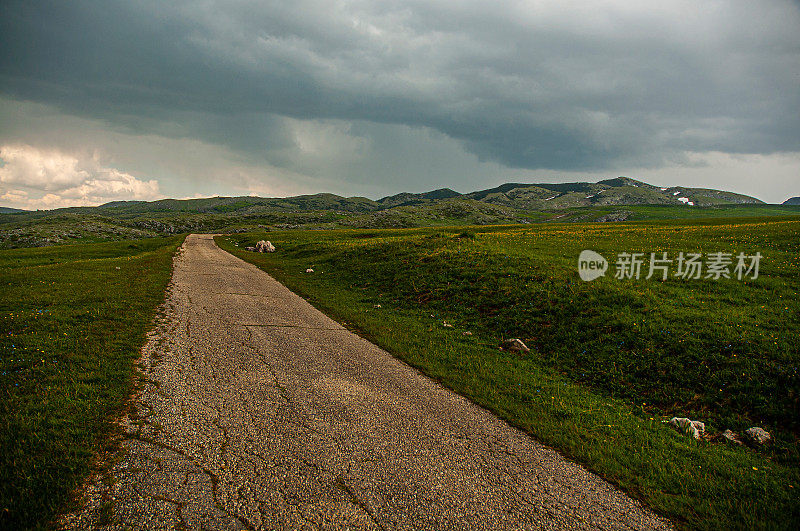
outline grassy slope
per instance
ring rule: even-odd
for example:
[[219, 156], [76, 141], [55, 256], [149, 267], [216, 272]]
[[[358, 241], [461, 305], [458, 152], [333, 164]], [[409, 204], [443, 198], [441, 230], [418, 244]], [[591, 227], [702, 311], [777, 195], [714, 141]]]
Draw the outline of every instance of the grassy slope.
[[111, 427], [109, 420], [120, 412], [134, 384], [133, 367], [171, 274], [171, 258], [182, 236], [121, 242], [0, 251], [0, 427], [0, 528], [13, 529], [44, 526], [69, 499], [71, 492], [88, 473], [91, 459], [101, 448]]
[[[795, 220], [715, 220], [700, 222], [469, 228], [476, 233], [457, 237], [464, 229], [269, 233], [268, 238], [279, 247], [275, 255], [259, 255], [239, 250], [265, 234], [237, 235], [217, 240], [225, 248], [262, 267], [320, 307], [411, 364], [610, 479], [676, 521], [695, 528], [792, 527], [800, 522], [798, 457], [798, 354], [793, 342], [799, 330], [800, 221]], [[616, 252], [760, 251], [765, 255], [761, 278], [755, 281], [621, 281], [610, 278], [582, 284], [576, 275], [577, 254], [590, 247], [612, 258]], [[776, 434], [778, 443], [765, 453], [717, 444], [697, 443], [665, 427], [660, 421], [675, 414], [706, 420], [712, 432], [761, 425]], [[498, 351], [496, 346], [503, 337], [522, 337], [535, 351], [521, 358]], [[314, 267], [316, 274], [304, 274], [306, 267]], [[443, 328], [444, 319], [456, 327]]]

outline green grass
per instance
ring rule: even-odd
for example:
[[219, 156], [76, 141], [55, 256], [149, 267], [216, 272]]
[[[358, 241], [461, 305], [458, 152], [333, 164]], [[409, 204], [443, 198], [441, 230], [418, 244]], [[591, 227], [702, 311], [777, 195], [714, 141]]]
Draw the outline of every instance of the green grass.
[[[594, 470], [682, 526], [693, 528], [797, 528], [800, 523], [798, 439], [800, 417], [797, 337], [800, 332], [800, 220], [796, 218], [728, 219], [614, 224], [583, 224], [400, 230], [304, 231], [233, 235], [216, 239], [223, 248], [261, 267], [331, 315], [422, 371]], [[614, 260], [618, 252], [761, 252], [764, 256], [758, 280], [615, 280], [612, 274], [587, 284], [577, 276], [577, 254], [589, 247]], [[774, 434], [776, 444], [762, 451], [725, 445], [716, 440], [697, 442], [668, 428], [662, 421], [674, 415], [703, 420], [712, 434], [760, 425]], [[533, 350], [523, 357], [500, 351], [496, 345], [506, 337], [521, 337]], [[272, 240], [279, 252], [261, 255], [240, 250], [260, 238]]]
[[800, 212], [800, 207], [785, 205], [762, 205], [743, 204], [739, 205], [723, 205], [699, 207], [646, 205], [619, 206], [614, 210], [630, 210], [633, 214], [631, 220], [641, 221], [646, 220], [665, 220], [669, 219], [692, 220], [703, 218], [734, 218], [776, 216], [797, 216]]
[[0, 251], [0, 479], [0, 529], [46, 528], [57, 511], [65, 508], [75, 488], [89, 474], [92, 458], [103, 449], [112, 428], [111, 419], [120, 413], [135, 383], [133, 368], [171, 274], [172, 256], [183, 236], [130, 241]]

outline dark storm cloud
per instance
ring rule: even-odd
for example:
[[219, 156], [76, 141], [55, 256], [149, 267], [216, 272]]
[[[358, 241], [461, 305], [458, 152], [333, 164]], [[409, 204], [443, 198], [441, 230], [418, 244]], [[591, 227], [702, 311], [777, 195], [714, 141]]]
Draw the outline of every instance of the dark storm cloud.
[[6, 96], [53, 105], [68, 113], [105, 120], [113, 127], [168, 136], [196, 138], [291, 166], [293, 157], [285, 154], [295, 140], [282, 117], [310, 120], [334, 119], [432, 128], [459, 141], [480, 158], [516, 168], [574, 170], [660, 165], [680, 158], [685, 150], [767, 154], [800, 149], [800, 39], [800, 15], [795, 2], [636, 3], [610, 2], [606, 4], [497, 2], [256, 2], [226, 1], [197, 3], [105, 2], [4, 2], [0, 10], [0, 89]]

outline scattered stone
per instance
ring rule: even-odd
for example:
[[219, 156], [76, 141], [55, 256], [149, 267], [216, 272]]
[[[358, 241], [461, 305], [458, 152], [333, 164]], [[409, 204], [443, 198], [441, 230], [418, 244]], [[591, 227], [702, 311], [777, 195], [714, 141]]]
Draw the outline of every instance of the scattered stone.
[[453, 325], [446, 322], [443, 322], [443, 327], [448, 328], [453, 328]]
[[255, 252], [261, 252], [259, 253], [269, 252], [273, 252], [276, 250], [273, 244], [268, 241], [262, 240], [257, 242], [255, 248]]
[[738, 434], [729, 429], [727, 429], [722, 433], [722, 437], [728, 442], [732, 444], [741, 445], [743, 444]]
[[473, 335], [471, 331], [464, 331], [462, 335], [466, 336], [470, 336]]
[[246, 252], [247, 251], [254, 252], [256, 251], [256, 248], [253, 246], [247, 246], [249, 247], [245, 247]]
[[116, 270], [120, 270], [121, 268], [118, 266], [115, 267]]
[[524, 342], [517, 338], [513, 338], [504, 341], [501, 345], [501, 348], [504, 350], [522, 352], [529, 352], [530, 348], [527, 347]]
[[306, 271], [306, 273], [313, 273], [314, 271], [315, 270], [311, 268], [307, 268]]
[[772, 440], [771, 434], [759, 427], [751, 427], [745, 431], [745, 435], [748, 441], [753, 444], [758, 446], [762, 446], [771, 442]]
[[669, 422], [674, 428], [691, 436], [695, 439], [700, 439], [705, 433], [705, 425], [703, 422], [695, 420], [694, 421], [687, 418], [683, 418], [673, 417]]
[[375, 304], [374, 307], [375, 309], [379, 309], [382, 308], [381, 304]]

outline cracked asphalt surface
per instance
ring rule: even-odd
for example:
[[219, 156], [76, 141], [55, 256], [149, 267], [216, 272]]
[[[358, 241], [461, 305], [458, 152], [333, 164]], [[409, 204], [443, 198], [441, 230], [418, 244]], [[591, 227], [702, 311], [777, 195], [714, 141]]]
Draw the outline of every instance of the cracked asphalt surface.
[[124, 435], [119, 451], [108, 460], [109, 470], [90, 481], [80, 511], [63, 516], [59, 523], [63, 528], [144, 529], [531, 529], [599, 528], [606, 529], [670, 529], [670, 524], [595, 475], [501, 421], [493, 415], [443, 387], [331, 320], [261, 270], [219, 249], [210, 235], [189, 235], [176, 259], [163, 317], [145, 345], [140, 367], [147, 382], [134, 398], [132, 412], [122, 420]]

